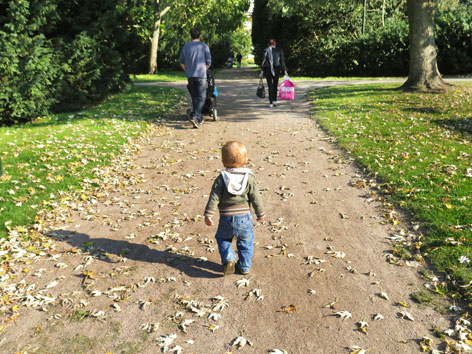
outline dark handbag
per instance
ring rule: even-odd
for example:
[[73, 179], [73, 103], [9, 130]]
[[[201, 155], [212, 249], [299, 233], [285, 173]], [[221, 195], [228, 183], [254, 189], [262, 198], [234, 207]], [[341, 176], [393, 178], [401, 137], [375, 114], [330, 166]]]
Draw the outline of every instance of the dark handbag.
[[265, 98], [266, 94], [265, 91], [265, 87], [264, 87], [262, 78], [261, 77], [258, 88], [257, 89], [256, 95], [261, 98]]

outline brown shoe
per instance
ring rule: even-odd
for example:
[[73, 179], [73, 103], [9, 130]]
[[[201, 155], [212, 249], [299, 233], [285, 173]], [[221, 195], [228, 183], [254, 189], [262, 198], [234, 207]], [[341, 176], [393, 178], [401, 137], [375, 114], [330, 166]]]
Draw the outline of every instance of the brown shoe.
[[224, 269], [224, 275], [230, 275], [235, 273], [235, 262], [233, 261], [228, 261], [223, 265]]
[[242, 271], [239, 265], [239, 264], [240, 263], [236, 264], [236, 267], [239, 273], [243, 275], [247, 275], [251, 272], [249, 270], [247, 271]]

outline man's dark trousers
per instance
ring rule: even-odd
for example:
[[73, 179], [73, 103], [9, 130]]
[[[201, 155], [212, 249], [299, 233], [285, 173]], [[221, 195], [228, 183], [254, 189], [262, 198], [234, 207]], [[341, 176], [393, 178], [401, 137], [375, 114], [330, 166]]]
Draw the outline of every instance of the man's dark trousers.
[[192, 99], [192, 108], [193, 106], [192, 118], [196, 120], [199, 123], [201, 123], [203, 119], [201, 113], [205, 103], [206, 89], [206, 79], [197, 77], [188, 77], [188, 83], [187, 87]]

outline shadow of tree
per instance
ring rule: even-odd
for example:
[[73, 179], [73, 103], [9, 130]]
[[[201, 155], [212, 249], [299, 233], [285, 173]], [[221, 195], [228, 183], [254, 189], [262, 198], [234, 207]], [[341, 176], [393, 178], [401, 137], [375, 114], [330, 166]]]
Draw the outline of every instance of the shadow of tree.
[[[162, 250], [153, 249], [144, 244], [134, 243], [124, 240], [117, 240], [106, 238], [93, 238], [86, 234], [74, 232], [66, 230], [59, 230], [51, 233], [48, 236], [65, 241], [73, 247], [77, 247], [81, 248], [84, 244], [92, 242], [94, 249], [99, 249], [107, 253], [119, 256], [126, 252], [124, 256], [128, 259], [140, 262], [163, 264], [178, 270], [193, 278], [218, 278], [223, 276], [221, 265], [211, 261], [199, 261], [198, 259], [185, 255], [175, 253], [169, 250]], [[110, 263], [115, 262], [106, 257], [102, 261]]]
[[439, 110], [435, 108], [429, 107], [413, 107], [411, 108], [407, 108], [403, 109], [403, 111], [408, 112], [425, 113], [435, 114], [439, 114], [443, 113]]
[[455, 130], [464, 134], [471, 135], [472, 133], [472, 118], [455, 118], [451, 119], [444, 119], [434, 120], [433, 122], [444, 127]]

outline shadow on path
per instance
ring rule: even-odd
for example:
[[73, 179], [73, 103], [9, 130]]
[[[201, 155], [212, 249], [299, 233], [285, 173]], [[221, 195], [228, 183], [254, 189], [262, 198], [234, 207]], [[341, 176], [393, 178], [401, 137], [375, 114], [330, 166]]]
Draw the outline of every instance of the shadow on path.
[[[73, 247], [83, 248], [83, 244], [92, 242], [94, 249], [119, 256], [124, 253], [127, 259], [142, 262], [163, 264], [183, 272], [190, 277], [197, 278], [218, 278], [223, 276], [221, 265], [210, 261], [201, 262], [195, 258], [185, 255], [175, 253], [168, 250], [162, 250], [153, 249], [144, 244], [134, 243], [124, 240], [117, 240], [105, 238], [93, 238], [86, 234], [62, 230], [52, 232], [50, 237], [65, 241]], [[105, 257], [103, 261], [109, 263], [117, 263]]]

